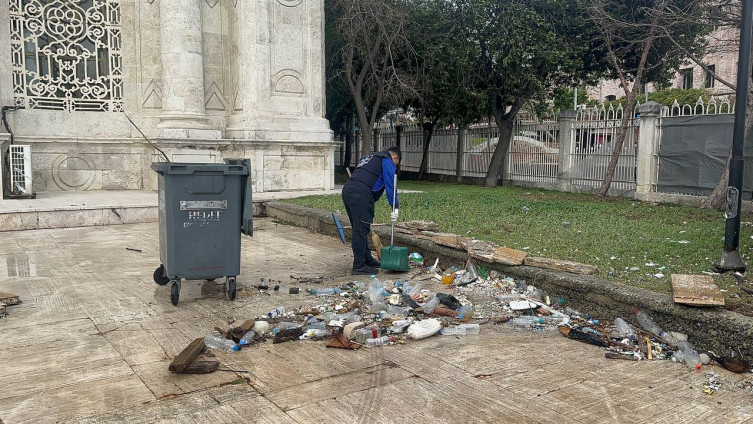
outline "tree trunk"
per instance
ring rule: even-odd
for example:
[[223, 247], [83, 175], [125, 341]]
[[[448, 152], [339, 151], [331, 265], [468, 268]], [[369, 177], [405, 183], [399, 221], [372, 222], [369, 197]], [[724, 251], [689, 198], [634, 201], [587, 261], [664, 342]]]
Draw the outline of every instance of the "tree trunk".
[[371, 126], [370, 126], [366, 128], [362, 127], [360, 132], [361, 136], [360, 149], [360, 157], [356, 159], [357, 161], [361, 159], [359, 158], [368, 155], [371, 151], [373, 140], [373, 130]]
[[431, 122], [425, 123], [423, 125], [423, 146], [422, 159], [417, 180], [422, 180], [424, 176], [427, 172], [428, 164], [428, 159], [430, 143], [432, 139], [433, 134], [436, 124], [436, 120]]
[[352, 156], [352, 152], [354, 137], [354, 118], [353, 114], [350, 114], [347, 120], [346, 125], [346, 138], [344, 156], [342, 164], [342, 168], [341, 172], [346, 173], [346, 168], [350, 166]]
[[493, 113], [499, 132], [499, 140], [492, 156], [487, 174], [485, 178], [484, 187], [496, 187], [511, 143], [514, 121], [517, 113], [511, 114], [504, 114], [504, 109], [501, 110], [495, 105]]
[[595, 197], [598, 199], [602, 199], [606, 197], [610, 187], [619, 159], [622, 147], [624, 143], [627, 133], [627, 127], [633, 111], [635, 99], [635, 92], [638, 91], [634, 89], [628, 99], [627, 108], [623, 111], [623, 115], [620, 127], [618, 130], [617, 139], [614, 145], [614, 149], [611, 156], [602, 185], [597, 193]]

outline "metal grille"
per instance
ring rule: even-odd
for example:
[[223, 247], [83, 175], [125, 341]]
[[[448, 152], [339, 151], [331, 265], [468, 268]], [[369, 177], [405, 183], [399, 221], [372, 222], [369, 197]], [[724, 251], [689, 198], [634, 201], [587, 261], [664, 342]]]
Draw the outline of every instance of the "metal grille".
[[120, 0], [10, 0], [11, 51], [14, 94], [16, 105], [25, 108], [38, 109], [103, 111], [118, 112], [123, 110], [122, 92], [121, 34], [120, 23]]
[[31, 177], [30, 160], [29, 156], [30, 152], [30, 146], [26, 145], [12, 145], [9, 150], [10, 160], [11, 187], [11, 191], [21, 194], [30, 194], [31, 190]]
[[[605, 177], [607, 168], [612, 156], [623, 116], [623, 110], [621, 105], [616, 109], [611, 106], [607, 109], [603, 108], [579, 109], [573, 131], [570, 157], [572, 166], [566, 173], [572, 184], [581, 186], [594, 187], [600, 187]], [[636, 190], [636, 177], [639, 118], [634, 111], [629, 121], [626, 135], [614, 174], [611, 187], [618, 190]]]
[[537, 123], [520, 124], [515, 126], [513, 138], [508, 155], [510, 174], [510, 179], [521, 181], [556, 183], [559, 167], [559, 137], [560, 127], [558, 123]]

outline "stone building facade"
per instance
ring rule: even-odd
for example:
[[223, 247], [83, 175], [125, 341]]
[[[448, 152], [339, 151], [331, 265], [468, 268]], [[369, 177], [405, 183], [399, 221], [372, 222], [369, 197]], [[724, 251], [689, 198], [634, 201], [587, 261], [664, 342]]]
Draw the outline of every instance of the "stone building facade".
[[[730, 27], [720, 27], [706, 37], [707, 53], [702, 60], [704, 64], [713, 70], [715, 74], [732, 84], [736, 84], [737, 66], [739, 50], [739, 29]], [[725, 95], [734, 94], [733, 90], [710, 77], [705, 70], [694, 62], [689, 59], [675, 72], [668, 88], [686, 89], [691, 88], [703, 88], [713, 95]], [[588, 87], [589, 98], [596, 100], [600, 103], [626, 96], [618, 80], [603, 80], [594, 86]], [[648, 84], [647, 88], [650, 92], [659, 89], [653, 84]]]
[[0, 0], [0, 104], [20, 107], [8, 115], [16, 143], [32, 145], [34, 188], [37, 192], [67, 190], [154, 189], [157, 181], [149, 163], [161, 159], [154, 148], [145, 142], [139, 130], [176, 162], [219, 162], [230, 156], [252, 159], [254, 191], [331, 189], [334, 185], [334, 145], [325, 112], [323, 0]]

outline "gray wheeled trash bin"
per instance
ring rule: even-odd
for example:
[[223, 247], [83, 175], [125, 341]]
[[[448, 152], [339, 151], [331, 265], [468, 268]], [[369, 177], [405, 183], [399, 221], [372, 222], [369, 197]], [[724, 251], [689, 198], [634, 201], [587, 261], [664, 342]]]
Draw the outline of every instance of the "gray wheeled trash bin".
[[182, 279], [192, 280], [225, 278], [225, 290], [230, 299], [234, 301], [236, 294], [236, 277], [240, 271], [241, 233], [252, 237], [253, 227], [253, 209], [250, 176], [251, 172], [250, 159], [226, 159], [224, 163], [153, 163], [152, 168], [158, 173], [159, 199], [159, 243], [161, 266], [155, 270], [153, 277], [156, 283], [162, 285], [171, 284], [171, 300], [174, 306], [178, 304]]

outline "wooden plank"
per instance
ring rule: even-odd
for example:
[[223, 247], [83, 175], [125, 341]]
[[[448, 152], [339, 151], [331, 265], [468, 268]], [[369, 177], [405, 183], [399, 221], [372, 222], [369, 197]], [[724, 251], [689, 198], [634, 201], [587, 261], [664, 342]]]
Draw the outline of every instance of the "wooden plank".
[[219, 368], [220, 362], [215, 359], [203, 359], [201, 360], [196, 360], [192, 362], [185, 368], [181, 372], [185, 374], [207, 374], [213, 372]]
[[0, 292], [0, 302], [4, 303], [7, 306], [16, 305], [20, 303], [21, 303], [19, 296], [17, 295], [5, 292]]
[[494, 262], [499, 263], [506, 265], [510, 265], [517, 266], [523, 264], [528, 255], [526, 252], [508, 248], [506, 247], [498, 247], [494, 252], [493, 259], [494, 257]]
[[203, 350], [205, 346], [203, 338], [197, 338], [190, 343], [169, 365], [168, 369], [172, 372], [178, 372], [176, 373], [184, 372], [198, 356]]
[[598, 273], [598, 268], [595, 266], [583, 264], [575, 262], [553, 259], [538, 257], [527, 257], [524, 261], [524, 265], [535, 267], [549, 269], [559, 270], [582, 275], [593, 275]]
[[694, 275], [672, 274], [671, 276], [674, 299], [675, 303], [699, 306], [723, 306], [725, 303], [724, 297], [715, 283], [712, 277], [707, 275]]

